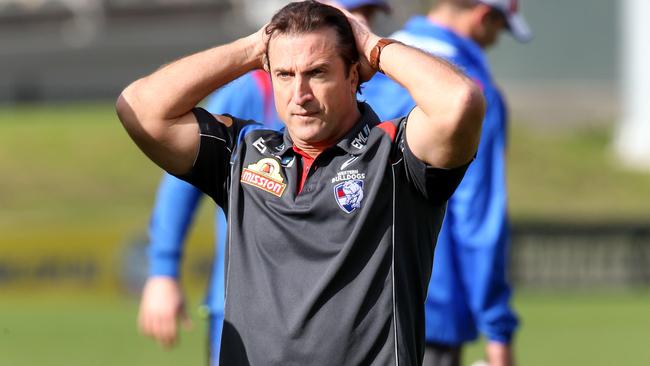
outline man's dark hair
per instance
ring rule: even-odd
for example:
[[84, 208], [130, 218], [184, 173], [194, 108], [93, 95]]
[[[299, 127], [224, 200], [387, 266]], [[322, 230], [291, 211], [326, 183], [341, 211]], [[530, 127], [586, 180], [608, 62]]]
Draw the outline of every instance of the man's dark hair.
[[[323, 4], [316, 1], [308, 0], [309, 1], [294, 2], [287, 5], [275, 14], [265, 30], [270, 39], [275, 34], [293, 35], [309, 33], [324, 28], [331, 28], [335, 30], [337, 34], [338, 47], [339, 53], [346, 67], [346, 72], [349, 74], [351, 66], [359, 61], [359, 54], [352, 29], [345, 15], [340, 10], [328, 5]], [[265, 63], [267, 68], [270, 67], [268, 59], [268, 43]]]

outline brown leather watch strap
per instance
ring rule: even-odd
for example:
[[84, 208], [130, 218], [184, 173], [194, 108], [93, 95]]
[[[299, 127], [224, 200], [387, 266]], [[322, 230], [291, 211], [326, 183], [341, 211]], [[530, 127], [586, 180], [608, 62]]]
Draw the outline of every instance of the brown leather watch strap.
[[400, 43], [393, 39], [385, 38], [381, 38], [376, 44], [371, 51], [370, 56], [369, 62], [371, 67], [375, 70], [383, 73], [383, 71], [380, 67], [380, 57], [382, 49], [386, 46], [393, 43]]

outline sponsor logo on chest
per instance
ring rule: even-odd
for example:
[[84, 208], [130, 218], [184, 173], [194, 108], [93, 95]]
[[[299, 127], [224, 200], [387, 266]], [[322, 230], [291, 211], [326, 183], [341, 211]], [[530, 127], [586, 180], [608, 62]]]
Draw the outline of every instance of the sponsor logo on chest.
[[250, 164], [248, 168], [244, 168], [240, 180], [241, 182], [263, 190], [272, 194], [278, 197], [281, 197], [286, 187], [282, 175], [280, 174], [281, 170], [279, 162], [277, 160], [270, 158], [263, 158], [256, 163]]

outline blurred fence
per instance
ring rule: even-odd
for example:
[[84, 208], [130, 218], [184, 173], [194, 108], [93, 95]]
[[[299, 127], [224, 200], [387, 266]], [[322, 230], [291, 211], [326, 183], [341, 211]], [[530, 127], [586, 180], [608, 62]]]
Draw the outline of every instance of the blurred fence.
[[0, 58], [3, 62], [0, 71], [0, 102], [38, 102], [42, 101], [105, 98], [112, 99], [129, 82], [181, 56], [231, 40], [249, 30], [229, 0], [101, 1], [60, 1], [46, 0], [33, 2], [0, 0]]
[[510, 277], [515, 285], [530, 288], [572, 289], [583, 288], [634, 288], [650, 286], [650, 225], [644, 223], [634, 224], [611, 224], [541, 223], [521, 223], [513, 227], [513, 232], [510, 263]]
[[[516, 288], [555, 290], [602, 289], [640, 289], [650, 287], [650, 226], [644, 223], [634, 224], [595, 224], [541, 223], [517, 223], [513, 228], [509, 275]], [[13, 290], [60, 288], [85, 291], [117, 291], [137, 294], [146, 277], [146, 237], [138, 235], [120, 246], [85, 246], [52, 252], [30, 250], [24, 253], [15, 248], [0, 257], [0, 290]], [[207, 241], [188, 246], [182, 272], [187, 287], [201, 292], [210, 274], [213, 244]]]

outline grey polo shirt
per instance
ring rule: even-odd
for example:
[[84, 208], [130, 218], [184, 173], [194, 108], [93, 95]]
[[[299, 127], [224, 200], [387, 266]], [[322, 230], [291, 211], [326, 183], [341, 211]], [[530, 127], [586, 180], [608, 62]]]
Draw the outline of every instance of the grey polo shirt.
[[303, 158], [294, 150], [289, 134], [267, 129], [258, 123], [233, 118], [230, 125], [220, 123], [204, 109], [194, 109], [201, 131], [199, 154], [191, 172], [181, 178], [193, 184], [210, 196], [227, 212], [229, 229], [226, 262], [225, 316], [220, 357], [221, 365], [420, 365], [424, 350], [424, 304], [432, 265], [435, 242], [444, 215], [445, 203], [462, 178], [466, 167], [446, 171], [429, 167], [412, 154], [405, 139], [405, 118], [381, 123], [367, 104], [360, 103], [361, 118], [345, 137], [317, 157], [309, 169], [302, 191], [298, 193]]

